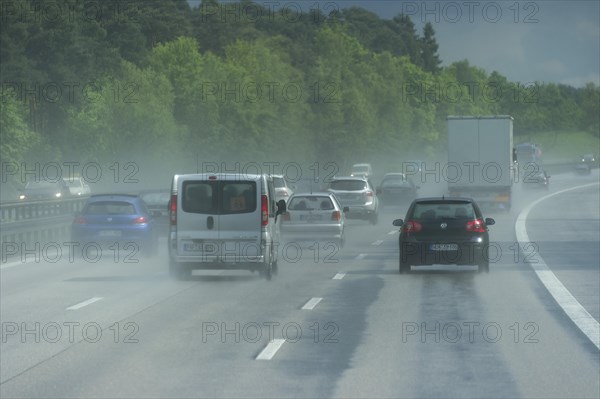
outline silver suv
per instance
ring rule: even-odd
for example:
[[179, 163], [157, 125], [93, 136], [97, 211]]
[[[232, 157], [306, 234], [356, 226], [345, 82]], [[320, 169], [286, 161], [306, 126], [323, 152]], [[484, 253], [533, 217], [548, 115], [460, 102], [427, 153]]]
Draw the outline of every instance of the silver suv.
[[378, 221], [378, 209], [379, 205], [375, 190], [369, 180], [365, 177], [353, 176], [348, 177], [336, 177], [331, 180], [328, 191], [334, 193], [343, 207], [348, 207], [349, 209], [345, 216], [348, 218], [354, 218], [367, 220], [375, 225]]

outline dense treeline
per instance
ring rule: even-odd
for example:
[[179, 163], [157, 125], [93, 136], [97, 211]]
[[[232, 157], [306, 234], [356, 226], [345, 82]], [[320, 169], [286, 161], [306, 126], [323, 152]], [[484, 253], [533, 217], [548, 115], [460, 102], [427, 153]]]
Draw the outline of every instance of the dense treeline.
[[442, 149], [446, 114], [513, 114], [516, 134], [555, 130], [599, 132], [599, 88], [590, 82], [584, 89], [550, 83], [512, 83], [498, 72], [488, 73], [464, 60], [442, 68], [434, 31], [430, 23], [419, 33], [409, 18], [401, 15], [387, 21], [359, 7], [341, 10], [289, 8], [275, 11], [246, 0], [221, 5], [215, 0], [204, 0], [199, 8], [191, 8], [185, 0], [148, 0], [98, 2], [63, 0], [50, 2], [2, 0], [0, 35], [0, 67], [2, 86], [2, 111], [0, 118], [3, 162], [64, 160], [148, 159], [176, 166], [194, 159], [254, 161], [258, 160], [313, 159], [324, 161], [360, 161], [389, 156], [406, 156], [414, 150], [427, 157]]

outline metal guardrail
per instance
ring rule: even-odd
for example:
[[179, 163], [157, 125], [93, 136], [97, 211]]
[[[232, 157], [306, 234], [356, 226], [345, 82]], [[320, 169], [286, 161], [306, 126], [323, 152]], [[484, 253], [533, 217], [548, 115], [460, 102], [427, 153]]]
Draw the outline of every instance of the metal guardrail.
[[88, 197], [73, 198], [57, 200], [41, 201], [27, 201], [4, 203], [0, 203], [0, 222], [3, 230], [10, 229], [24, 221], [43, 219], [51, 217], [67, 215], [72, 215], [82, 210], [84, 204]]

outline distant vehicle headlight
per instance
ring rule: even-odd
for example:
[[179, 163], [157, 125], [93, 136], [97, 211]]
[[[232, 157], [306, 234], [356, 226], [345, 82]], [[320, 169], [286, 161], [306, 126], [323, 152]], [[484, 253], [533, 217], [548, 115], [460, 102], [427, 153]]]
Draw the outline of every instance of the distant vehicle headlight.
[[22, 193], [19, 197], [20, 200], [22, 200], [26, 198], [27, 197], [23, 194]]
[[60, 198], [61, 197], [61, 193], [56, 193], [55, 196], [56, 198]]

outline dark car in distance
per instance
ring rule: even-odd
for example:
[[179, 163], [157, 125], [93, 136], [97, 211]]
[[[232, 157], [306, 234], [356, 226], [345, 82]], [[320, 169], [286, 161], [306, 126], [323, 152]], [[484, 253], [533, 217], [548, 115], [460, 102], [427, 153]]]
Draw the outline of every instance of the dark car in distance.
[[496, 224], [493, 218], [484, 218], [480, 209], [476, 202], [470, 198], [454, 197], [442, 198], [420, 198], [413, 201], [408, 209], [405, 219], [397, 219], [392, 222], [394, 226], [401, 227], [399, 239], [399, 273], [406, 273], [410, 271], [412, 266], [416, 266], [440, 264], [477, 265], [479, 272], [489, 272], [489, 244], [488, 225]]
[[23, 201], [36, 201], [62, 199], [70, 197], [71, 193], [66, 183], [61, 178], [57, 181], [48, 181], [44, 180], [32, 181], [27, 182], [24, 188], [18, 198]]
[[71, 228], [71, 240], [79, 244], [79, 249], [92, 245], [101, 249], [106, 248], [111, 251], [107, 252], [112, 256], [114, 251], [122, 250], [134, 259], [140, 252], [146, 256], [154, 255], [158, 247], [158, 238], [155, 220], [146, 205], [138, 195], [122, 194], [97, 194], [90, 197], [86, 202], [82, 211], [76, 215]]
[[151, 214], [155, 219], [158, 225], [163, 226], [167, 226], [169, 223], [169, 211], [170, 189], [150, 189], [139, 192], [139, 197], [143, 200]]
[[408, 204], [418, 197], [418, 190], [420, 186], [416, 185], [411, 178], [402, 173], [387, 173], [384, 176], [377, 190], [377, 194], [382, 208], [386, 206], [392, 206]]

